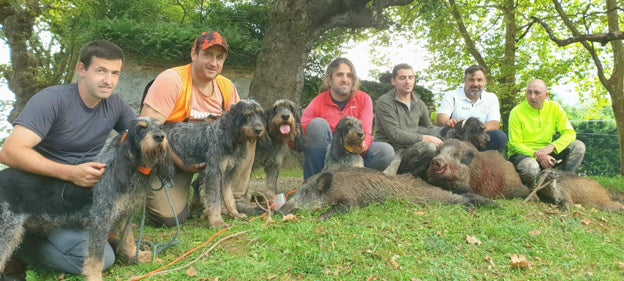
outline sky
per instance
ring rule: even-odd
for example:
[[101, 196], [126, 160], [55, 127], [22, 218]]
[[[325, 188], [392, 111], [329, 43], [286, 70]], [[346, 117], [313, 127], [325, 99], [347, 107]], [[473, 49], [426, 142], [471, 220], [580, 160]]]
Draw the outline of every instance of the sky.
[[[6, 99], [14, 100], [14, 95], [8, 88], [6, 84], [6, 80], [2, 79], [1, 81], [0, 79], [0, 100], [8, 100]], [[7, 45], [3, 42], [1, 43], [0, 44], [0, 64], [5, 64], [10, 62], [10, 51]]]

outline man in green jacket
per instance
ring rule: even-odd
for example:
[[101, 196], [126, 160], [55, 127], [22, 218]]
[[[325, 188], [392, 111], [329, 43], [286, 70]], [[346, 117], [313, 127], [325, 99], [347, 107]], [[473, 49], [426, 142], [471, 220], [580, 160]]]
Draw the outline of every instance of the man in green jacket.
[[[557, 102], [548, 99], [550, 94], [544, 81], [538, 79], [529, 83], [526, 92], [526, 100], [512, 109], [509, 119], [509, 140], [508, 147], [509, 159], [515, 166], [522, 180], [527, 186], [533, 187], [535, 178], [541, 169], [558, 167], [566, 171], [576, 173], [583, 160], [585, 152], [585, 147], [584, 143], [576, 139], [576, 134], [563, 109]], [[558, 132], [559, 137], [555, 138]]]
[[[423, 101], [413, 91], [416, 78], [413, 69], [409, 64], [397, 64], [393, 69], [391, 82], [395, 88], [378, 98], [375, 104], [375, 137], [377, 141], [386, 142], [392, 145], [395, 150], [401, 154], [403, 159], [410, 160], [413, 164], [424, 159], [431, 158], [435, 155], [437, 148], [442, 144], [442, 140], [437, 137], [427, 134], [431, 130], [435, 130], [427, 107]], [[408, 163], [402, 160], [398, 173], [415, 172], [410, 170], [417, 167], [408, 167]]]

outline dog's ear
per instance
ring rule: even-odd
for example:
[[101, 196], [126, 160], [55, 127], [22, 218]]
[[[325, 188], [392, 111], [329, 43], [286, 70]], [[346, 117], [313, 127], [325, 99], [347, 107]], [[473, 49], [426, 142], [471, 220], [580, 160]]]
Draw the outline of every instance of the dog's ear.
[[266, 133], [262, 135], [262, 137], [258, 140], [256, 149], [266, 149], [270, 148], [273, 144], [273, 142], [269, 134], [267, 133]]
[[167, 154], [165, 158], [157, 167], [157, 171], [156, 171], [164, 187], [173, 187], [173, 185], [175, 177], [175, 168], [173, 160], [172, 160], [170, 152], [167, 152]]
[[295, 121], [297, 124], [301, 124], [301, 110], [299, 106], [293, 102], [291, 101], [289, 101], [289, 105], [291, 106], [291, 110], [295, 119]]
[[221, 122], [222, 133], [221, 138], [221, 142], [225, 151], [229, 153], [233, 151], [235, 146], [236, 141], [241, 138], [243, 133], [236, 126], [245, 122], [244, 112], [246, 109], [246, 101], [241, 100], [241, 101], [235, 104], [231, 107], [230, 111], [226, 112], [217, 122]]
[[296, 123], [296, 129], [294, 143], [294, 151], [299, 152], [297, 153], [303, 152], [304, 148], [304, 144], [305, 144], [304, 140], [302, 127], [300, 122]]

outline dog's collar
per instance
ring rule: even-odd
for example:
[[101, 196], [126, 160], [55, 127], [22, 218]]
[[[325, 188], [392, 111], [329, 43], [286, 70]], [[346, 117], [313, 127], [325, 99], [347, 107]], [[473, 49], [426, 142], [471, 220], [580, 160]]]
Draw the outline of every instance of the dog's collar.
[[127, 140], [128, 136], [128, 132], [127, 129], [123, 135], [122, 135], [120, 139], [120, 143], [121, 143]]
[[354, 148], [350, 146], [345, 145], [344, 148], [347, 152], [352, 153], [354, 153]]
[[463, 120], [461, 124], [461, 128], [463, 128], [465, 125], [468, 119], [464, 119], [466, 120]]
[[144, 167], [142, 166], [138, 168], [138, 172], [146, 176], [150, 175], [152, 171], [152, 168]]

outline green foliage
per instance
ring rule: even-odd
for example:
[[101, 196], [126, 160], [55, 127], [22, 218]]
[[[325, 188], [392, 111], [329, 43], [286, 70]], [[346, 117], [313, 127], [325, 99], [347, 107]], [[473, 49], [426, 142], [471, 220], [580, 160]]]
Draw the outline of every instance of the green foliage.
[[205, 30], [197, 28], [184, 27], [176, 23], [162, 23], [158, 25], [154, 25], [151, 23], [144, 23], [129, 19], [121, 19], [100, 20], [97, 25], [93, 26], [92, 34], [93, 38], [105, 38], [114, 42], [120, 46], [132, 60], [156, 63], [190, 62], [190, 52], [196, 37]]
[[226, 5], [220, 1], [211, 1], [200, 14], [202, 19], [197, 18], [198, 22], [191, 24], [183, 24], [172, 21], [166, 21], [156, 24], [141, 17], [114, 17], [97, 21], [92, 25], [93, 29], [90, 34], [92, 38], [106, 38], [118, 44], [135, 60], [149, 63], [164, 64], [177, 64], [189, 62], [190, 52], [195, 38], [204, 31], [218, 31], [227, 39], [230, 49], [230, 54], [226, 63], [230, 65], [243, 66], [254, 66], [256, 55], [261, 45], [265, 30], [268, 24], [268, 16], [265, 6], [259, 6], [248, 4]]
[[312, 76], [308, 76], [304, 81], [304, 88], [301, 95], [300, 100], [300, 104], [301, 108], [305, 108], [318, 94], [319, 93], [319, 89], [322, 83], [322, 79], [318, 77]]
[[[488, 90], [497, 94], [500, 100], [504, 124], [512, 107], [517, 104], [522, 97], [521, 91], [532, 79], [539, 78], [544, 80], [550, 85], [563, 85], [574, 82], [581, 87], [587, 85], [587, 77], [593, 76], [593, 70], [587, 67], [588, 57], [586, 52], [580, 53], [577, 45], [561, 48], [552, 43], [542, 28], [532, 22], [531, 16], [551, 19], [554, 14], [551, 1], [510, 1], [515, 4], [511, 9], [507, 0], [486, 1], [479, 0], [453, 1], [468, 35], [474, 41], [476, 50], [484, 60], [490, 71], [488, 78]], [[451, 14], [451, 1], [416, 1], [410, 6], [397, 8], [396, 20], [400, 26], [412, 28], [414, 38], [421, 38], [425, 35], [432, 58], [429, 69], [423, 75], [424, 81], [444, 81], [436, 84], [435, 92], [446, 92], [462, 83], [464, 68], [478, 63], [475, 56], [468, 51], [467, 44], [461, 35], [458, 21]], [[505, 24], [506, 15], [515, 17], [515, 29]], [[513, 39], [516, 43], [515, 48], [506, 49], [506, 43]], [[566, 30], [560, 22], [552, 25], [558, 30]], [[509, 84], [511, 78], [516, 78], [515, 83]], [[513, 59], [512, 65], [504, 59]], [[568, 37], [567, 32], [562, 38]], [[505, 37], [512, 34], [512, 38]]]
[[[122, 47], [130, 59], [150, 64], [174, 65], [189, 62], [191, 49], [195, 38], [204, 31], [218, 31], [226, 38], [230, 47], [230, 54], [226, 64], [238, 66], [254, 66], [256, 55], [261, 45], [268, 22], [267, 1], [249, 2], [241, 3], [237, 0], [234, 4], [224, 1], [200, 1], [140, 0], [136, 1], [113, 0], [96, 2], [75, 1], [74, 8], [68, 8], [62, 0], [56, 3], [58, 9], [51, 9], [43, 20], [49, 23], [51, 32], [60, 36], [59, 44], [71, 48], [72, 44], [79, 46], [88, 41], [96, 39], [108, 39]], [[58, 11], [65, 7], [64, 13]], [[73, 41], [66, 41], [71, 37]]]
[[615, 121], [606, 121], [594, 120], [592, 121], [573, 121], [572, 123], [577, 133], [577, 139], [583, 141], [586, 147], [586, 152], [585, 157], [579, 172], [594, 176], [610, 176], [619, 175], [620, 171], [620, 165], [621, 161], [619, 151], [619, 140]]

